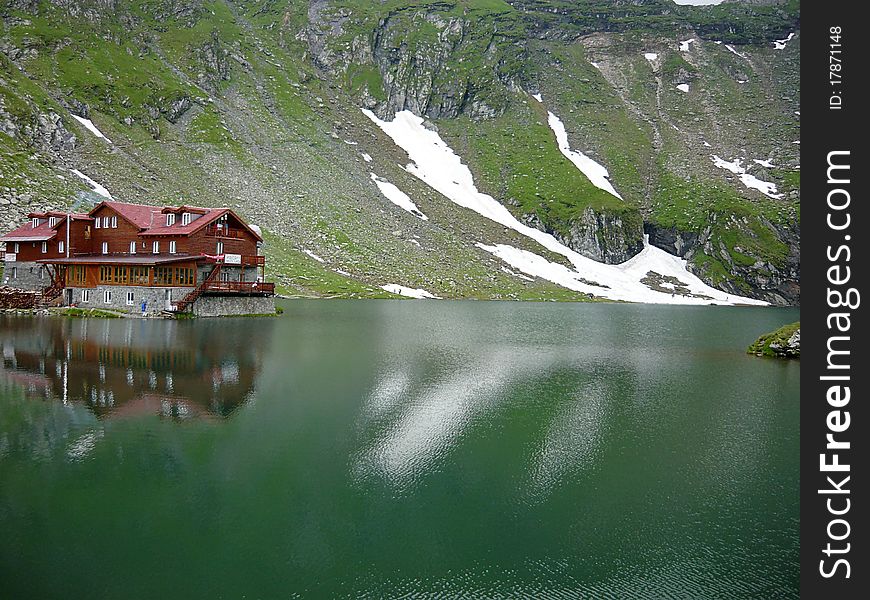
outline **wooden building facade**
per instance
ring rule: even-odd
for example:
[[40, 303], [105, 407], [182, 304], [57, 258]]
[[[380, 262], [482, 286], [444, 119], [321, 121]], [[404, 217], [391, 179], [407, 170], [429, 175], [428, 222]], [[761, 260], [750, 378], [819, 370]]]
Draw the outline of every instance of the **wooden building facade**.
[[[249, 225], [229, 208], [212, 209], [189, 206], [161, 207], [104, 201], [85, 214], [50, 212], [29, 214], [30, 221], [0, 238], [6, 244], [4, 284], [25, 289], [40, 290], [49, 295], [62, 293], [64, 304], [101, 306], [130, 311], [154, 312], [195, 310], [194, 304], [201, 296], [269, 298], [269, 302], [248, 301], [247, 306], [270, 306], [275, 286], [265, 281], [265, 258], [260, 253], [262, 238], [258, 229]], [[222, 303], [213, 299], [209, 304], [211, 312], [220, 312], [220, 306], [234, 304], [229, 300]]]

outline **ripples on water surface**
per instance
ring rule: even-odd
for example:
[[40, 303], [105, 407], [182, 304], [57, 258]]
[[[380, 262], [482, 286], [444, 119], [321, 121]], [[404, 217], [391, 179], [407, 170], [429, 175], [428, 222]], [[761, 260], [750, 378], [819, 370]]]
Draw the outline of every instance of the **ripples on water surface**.
[[745, 356], [743, 350], [757, 335], [799, 318], [796, 310], [778, 309], [498, 303], [291, 301], [282, 318], [169, 321], [0, 318], [0, 596], [14, 598], [243, 598], [330, 597], [388, 598], [797, 598], [798, 578], [798, 480], [799, 364]]

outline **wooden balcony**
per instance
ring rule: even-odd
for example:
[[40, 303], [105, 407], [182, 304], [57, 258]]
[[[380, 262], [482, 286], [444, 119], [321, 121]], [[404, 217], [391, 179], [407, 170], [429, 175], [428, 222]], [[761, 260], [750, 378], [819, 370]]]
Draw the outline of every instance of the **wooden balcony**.
[[203, 292], [241, 294], [274, 294], [275, 288], [275, 284], [270, 282], [250, 282], [228, 281], [207, 281], [202, 284], [201, 288]]
[[241, 262], [241, 266], [256, 266], [258, 267], [265, 266], [265, 256], [242, 255]]
[[211, 224], [205, 227], [205, 235], [211, 237], [235, 239], [244, 239], [244, 232], [240, 229], [231, 228], [225, 225]]

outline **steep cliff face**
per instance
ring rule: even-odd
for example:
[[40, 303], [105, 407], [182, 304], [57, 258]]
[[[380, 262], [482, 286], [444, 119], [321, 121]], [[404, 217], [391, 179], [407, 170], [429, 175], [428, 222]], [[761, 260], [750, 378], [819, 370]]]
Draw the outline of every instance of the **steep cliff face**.
[[[405, 109], [425, 118], [470, 169], [479, 188], [502, 203], [520, 221], [550, 234], [581, 254], [603, 263], [621, 263], [641, 251], [645, 231], [651, 244], [687, 259], [691, 271], [718, 288], [783, 304], [799, 301], [799, 15], [796, 2], [730, 3], [711, 9], [676, 7], [668, 1], [618, 2], [607, 0], [383, 0], [162, 0], [134, 5], [113, 0], [13, 0], [0, 9], [0, 226], [9, 226], [30, 210], [99, 201], [99, 195], [70, 169], [85, 173], [125, 200], [189, 197], [191, 202], [244, 205], [269, 231], [275, 246], [332, 259], [355, 281], [374, 283], [388, 276], [450, 295], [521, 295], [516, 286], [533, 285], [504, 273], [470, 244], [472, 240], [517, 239], [496, 225], [440, 206], [443, 199], [407, 173], [408, 156], [385, 141], [358, 109], [367, 108], [386, 121]], [[445, 210], [459, 229], [439, 230], [384, 209], [378, 179], [397, 183], [428, 216]], [[605, 191], [565, 155], [550, 124], [552, 114], [563, 121], [568, 147], [606, 171], [616, 194]], [[306, 254], [287, 252], [286, 268], [298, 269]], [[100, 139], [74, 117], [91, 120], [107, 135]]]

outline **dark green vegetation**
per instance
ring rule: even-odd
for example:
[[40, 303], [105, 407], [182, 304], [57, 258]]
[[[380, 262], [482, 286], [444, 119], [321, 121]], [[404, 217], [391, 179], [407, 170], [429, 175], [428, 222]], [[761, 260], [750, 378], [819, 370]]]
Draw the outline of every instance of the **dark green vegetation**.
[[[501, 271], [501, 262], [475, 247], [474, 242], [513, 244], [542, 254], [541, 246], [452, 204], [402, 169], [408, 158], [358, 111], [367, 106], [384, 119], [405, 108], [427, 118], [470, 167], [480, 188], [503, 202], [520, 220], [550, 232], [588, 256], [616, 263], [638, 250], [645, 229], [653, 244], [689, 259], [690, 268], [715, 287], [780, 303], [797, 303], [799, 296], [799, 145], [799, 35], [779, 51], [771, 43], [799, 30], [799, 5], [796, 1], [681, 8], [667, 1], [467, 0], [151, 0], [127, 3], [92, 0], [7, 0], [0, 9], [0, 228], [6, 229], [32, 209], [88, 206], [101, 199], [68, 169], [74, 167], [107, 187], [119, 200], [232, 206], [266, 230], [273, 273], [284, 294], [347, 297], [383, 297], [382, 285], [393, 283], [422, 288], [443, 297], [581, 300], [585, 297], [538, 280], [529, 282]], [[559, 151], [546, 120], [550, 110], [563, 120], [572, 145], [605, 166], [624, 201], [595, 188]], [[743, 186], [733, 174], [713, 166], [711, 155], [741, 162], [755, 177], [777, 184], [784, 197], [774, 200]], [[371, 182], [372, 171], [404, 190], [430, 219], [423, 222], [389, 203]], [[89, 117], [113, 143], [95, 137], [70, 116]], [[658, 53], [653, 64], [642, 57], [645, 51]], [[687, 53], [678, 48], [687, 39], [695, 39]], [[753, 160], [770, 160], [775, 167], [762, 167]], [[543, 105], [529, 94], [542, 93]]]
[[752, 344], [747, 349], [747, 353], [770, 357], [795, 358], [800, 358], [800, 342], [799, 338], [800, 326], [800, 322], [795, 322], [781, 327], [775, 331], [762, 335]]

